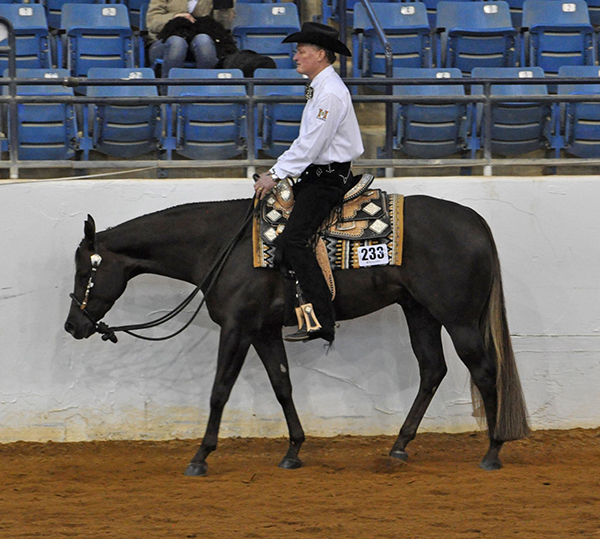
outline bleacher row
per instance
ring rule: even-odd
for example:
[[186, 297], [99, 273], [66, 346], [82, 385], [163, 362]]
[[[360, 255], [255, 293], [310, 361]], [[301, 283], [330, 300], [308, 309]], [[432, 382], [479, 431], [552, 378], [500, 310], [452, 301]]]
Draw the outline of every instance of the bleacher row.
[[[393, 47], [394, 77], [401, 79], [487, 77], [535, 78], [550, 75], [599, 78], [596, 62], [597, 39], [587, 4], [582, 0], [525, 0], [520, 33], [514, 25], [509, 5], [503, 1], [427, 2], [383, 2], [371, 4]], [[93, 149], [118, 158], [131, 158], [161, 150], [170, 159], [174, 153], [193, 159], [228, 159], [244, 153], [247, 136], [246, 107], [243, 103], [215, 104], [188, 103], [168, 105], [151, 104], [132, 107], [98, 104], [83, 107], [60, 103], [45, 105], [20, 103], [18, 108], [19, 160], [71, 159], [78, 151], [85, 160]], [[17, 77], [63, 78], [69, 76], [100, 78], [155, 78], [154, 66], [145, 67], [143, 37], [146, 3], [114, 4], [65, 3], [49, 0], [44, 4], [0, 4], [0, 14], [13, 23], [17, 40]], [[394, 86], [394, 95], [440, 95], [448, 97], [448, 104], [403, 104], [394, 106], [394, 147], [406, 155], [421, 158], [440, 158], [460, 151], [474, 156], [486, 141], [482, 105], [452, 102], [452, 96], [481, 95], [482, 88], [461, 83], [449, 85]], [[492, 106], [491, 150], [501, 155], [517, 155], [541, 148], [567, 152], [580, 157], [600, 156], [600, 104], [590, 102], [559, 104], [507, 101]], [[296, 5], [289, 3], [238, 3], [232, 31], [240, 46], [274, 57], [279, 70], [259, 70], [254, 77], [273, 78], [300, 77], [292, 67], [293, 44], [281, 45], [281, 38], [300, 27]], [[257, 106], [255, 129], [256, 149], [276, 158], [297, 135], [302, 104], [270, 103]], [[353, 25], [354, 71], [355, 77], [377, 77], [385, 71], [383, 51], [362, 4], [349, 5]], [[556, 85], [551, 83], [532, 85], [492, 84], [492, 94], [509, 96], [561, 94], [598, 94], [600, 85]], [[245, 86], [172, 86], [168, 90], [168, 96], [246, 95]], [[91, 86], [87, 89], [88, 96], [158, 96], [156, 86]], [[242, 78], [240, 70], [173, 69], [169, 78]], [[19, 86], [18, 95], [73, 95], [73, 90], [62, 86]], [[257, 95], [302, 95], [303, 86], [257, 86]], [[1, 150], [8, 151], [10, 129], [2, 129]], [[130, 13], [136, 13], [138, 28], [131, 26]], [[435, 22], [431, 28], [432, 5], [435, 9]], [[60, 33], [52, 33], [52, 25], [59, 25]]]
[[[541, 66], [547, 75], [557, 75], [559, 67], [566, 65], [594, 65], [598, 56], [598, 39], [590, 18], [590, 11], [585, 0], [524, 0], [521, 27], [515, 25], [508, 2], [500, 1], [439, 1], [435, 7], [435, 24], [431, 28], [426, 4], [421, 2], [373, 2], [373, 9], [392, 47], [395, 67], [436, 67], [458, 68], [466, 75], [475, 67], [512, 67]], [[68, 69], [72, 76], [86, 76], [90, 67], [156, 67], [145, 65], [144, 48], [145, 12], [147, 5], [142, 3], [136, 11], [137, 27], [130, 21], [130, 9], [126, 4], [63, 3], [59, 12], [52, 7], [60, 0], [47, 0], [46, 4], [0, 3], [0, 15], [13, 22], [17, 39], [17, 67], [42, 68], [55, 67]], [[241, 49], [250, 49], [273, 57], [278, 68], [293, 68], [293, 44], [281, 44], [282, 38], [301, 27], [296, 5], [291, 3], [241, 3], [237, 6], [232, 31]], [[352, 11], [353, 31], [354, 76], [370, 77], [385, 74], [384, 51], [363, 5], [358, 2]], [[58, 24], [59, 35], [49, 31]]]

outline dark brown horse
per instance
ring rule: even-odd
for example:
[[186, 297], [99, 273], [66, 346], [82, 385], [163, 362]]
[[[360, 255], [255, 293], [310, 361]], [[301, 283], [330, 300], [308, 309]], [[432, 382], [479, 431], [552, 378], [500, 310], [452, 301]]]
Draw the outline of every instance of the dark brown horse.
[[[406, 445], [414, 438], [423, 417], [447, 370], [442, 348], [441, 329], [445, 327], [481, 396], [491, 444], [480, 465], [486, 470], [500, 469], [499, 451], [504, 442], [528, 435], [527, 414], [508, 330], [498, 256], [489, 226], [476, 212], [458, 204], [425, 196], [410, 196], [405, 198], [405, 234], [402, 266], [380, 266], [335, 272], [337, 291], [335, 308], [338, 321], [351, 319], [400, 303], [405, 313], [414, 352], [419, 364], [421, 378], [418, 393], [389, 455], [406, 461]], [[221, 231], [236, 228], [243, 222], [250, 205], [249, 199], [182, 205], [138, 218], [97, 234], [91, 217], [85, 224], [85, 237], [77, 250], [74, 299], [64, 328], [77, 339], [90, 337], [133, 277], [147, 272], [198, 284], [202, 283], [218, 255], [232, 239]], [[222, 412], [251, 345], [255, 348], [266, 369], [289, 428], [290, 446], [280, 465], [285, 468], [300, 468], [298, 454], [305, 436], [294, 405], [282, 333], [283, 319], [283, 276], [277, 271], [252, 267], [251, 227], [247, 226], [205, 297], [211, 319], [221, 327], [216, 376], [210, 400], [210, 416], [202, 444], [186, 470], [186, 475], [204, 475], [207, 471], [206, 457], [216, 449]], [[86, 297], [85, 312], [80, 306]], [[88, 288], [92, 274], [94, 287]]]

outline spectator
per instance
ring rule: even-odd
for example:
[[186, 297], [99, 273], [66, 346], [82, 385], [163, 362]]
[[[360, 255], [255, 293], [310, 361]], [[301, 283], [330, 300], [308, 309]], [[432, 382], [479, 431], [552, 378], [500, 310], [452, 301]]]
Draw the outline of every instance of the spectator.
[[150, 42], [149, 53], [149, 59], [152, 66], [157, 59], [162, 59], [162, 77], [167, 77], [171, 67], [183, 67], [187, 58], [194, 61], [197, 68], [214, 68], [220, 60], [215, 40], [206, 33], [198, 33], [189, 41], [180, 35], [170, 35], [164, 41], [157, 36], [171, 20], [182, 18], [194, 24], [199, 19], [209, 16], [225, 26], [230, 26], [233, 16], [233, 0], [169, 0], [150, 0], [146, 20]]

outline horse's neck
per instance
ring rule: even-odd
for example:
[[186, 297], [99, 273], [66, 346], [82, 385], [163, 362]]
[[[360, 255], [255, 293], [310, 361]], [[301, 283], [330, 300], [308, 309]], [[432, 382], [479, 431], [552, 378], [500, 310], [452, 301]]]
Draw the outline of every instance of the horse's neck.
[[102, 233], [101, 240], [108, 250], [127, 257], [132, 267], [131, 277], [144, 273], [150, 273], [169, 277], [197, 284], [207, 273], [216, 259], [242, 223], [250, 203], [249, 199], [220, 202], [202, 203], [179, 206], [132, 220]]

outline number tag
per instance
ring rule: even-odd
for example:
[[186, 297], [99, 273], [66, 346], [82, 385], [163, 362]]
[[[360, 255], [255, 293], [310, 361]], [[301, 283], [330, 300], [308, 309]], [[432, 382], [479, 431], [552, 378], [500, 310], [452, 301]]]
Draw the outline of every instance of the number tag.
[[273, 7], [271, 11], [272, 11], [272, 15], [285, 15], [286, 11], [286, 10], [285, 6], [279, 6], [277, 7]]
[[20, 7], [18, 11], [19, 16], [28, 17], [33, 16], [33, 9], [30, 7]]
[[437, 72], [436, 74], [436, 78], [440, 79], [451, 78], [451, 73], [449, 72], [445, 72], [441, 71], [443, 72]]
[[494, 4], [487, 4], [483, 6], [484, 13], [489, 14], [494, 14], [498, 13], [498, 6]]
[[416, 10], [414, 6], [402, 6], [400, 11], [402, 15], [414, 15], [416, 11]]
[[518, 77], [521, 78], [533, 78], [533, 72], [528, 70], [524, 70], [526, 71], [519, 71], [518, 73]]
[[564, 3], [562, 6], [562, 11], [565, 12], [576, 12], [576, 5], [573, 3]]
[[116, 8], [112, 7], [105, 7], [107, 8], [102, 8], [102, 16], [109, 17], [116, 17]]
[[222, 79], [231, 79], [232, 77], [232, 73], [227, 72], [217, 73], [217, 78]]
[[377, 265], [385, 265], [389, 264], [389, 256], [387, 246], [383, 244], [374, 245], [360, 246], [357, 250], [360, 267], [365, 267]]

